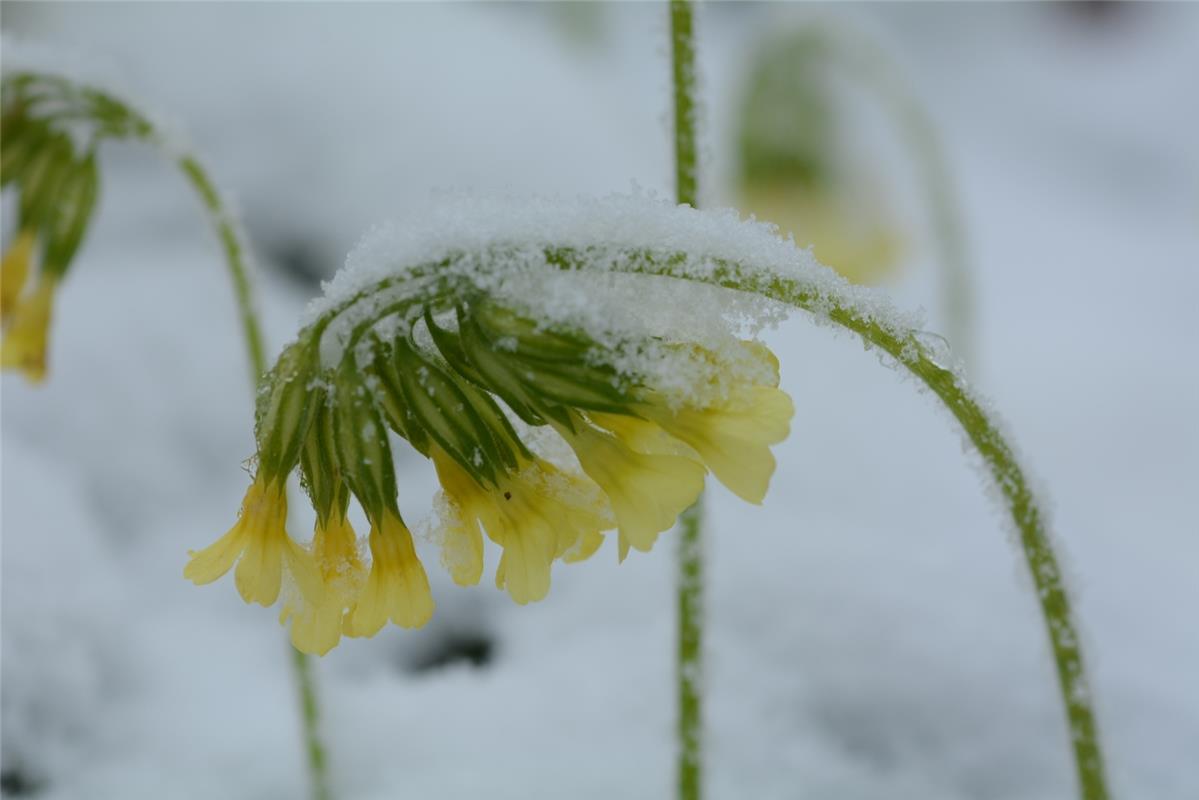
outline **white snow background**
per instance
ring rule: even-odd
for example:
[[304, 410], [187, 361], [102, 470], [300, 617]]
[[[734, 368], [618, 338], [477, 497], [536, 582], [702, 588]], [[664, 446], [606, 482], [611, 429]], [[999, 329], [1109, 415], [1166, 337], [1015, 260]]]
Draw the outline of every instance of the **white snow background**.
[[[1199, 307], [1199, 102], [1199, 6], [1139, 6], [1094, 18], [1053, 6], [853, 5], [847, 16], [889, 42], [939, 123], [958, 177], [981, 301], [976, 383], [995, 401], [1049, 504], [1076, 594], [1114, 788], [1126, 800], [1192, 800], [1199, 795], [1199, 423]], [[7, 374], [2, 383], [3, 768], [7, 790], [47, 799], [301, 798], [307, 788], [284, 635], [271, 612], [242, 604], [228, 580], [200, 590], [180, 577], [187, 550], [209, 543], [233, 522], [246, 479], [239, 463], [252, 453], [250, 393], [234, 309], [217, 243], [180, 176], [144, 148], [111, 145], [103, 155], [102, 207], [56, 307], [49, 383], [37, 389]], [[944, 412], [850, 338], [796, 317], [768, 336], [798, 410], [765, 506], [749, 508], [718, 487], [710, 492], [708, 782], [711, 797], [1032, 800], [1072, 797], [1073, 777], [1048, 649], [1023, 566]], [[441, 188], [566, 195], [671, 190], [666, 12], [656, 3], [567, 10], [530, 5], [142, 4], [24, 5], [3, 2], [4, 30], [79, 50], [111, 66], [184, 131], [240, 207], [262, 263], [260, 297], [270, 344], [284, 344], [317, 288], [295, 274], [328, 277], [371, 223], [416, 219]], [[425, 546], [439, 611], [428, 629], [345, 642], [318, 663], [325, 736], [338, 798], [665, 798], [673, 791], [673, 604], [670, 536], [618, 568], [612, 543], [585, 565], [559, 567], [548, 599], [521, 609], [488, 585], [466, 592], [450, 584]], [[708, 5], [700, 17], [705, 122], [704, 202], [727, 203], [737, 85], [756, 37], [814, 9]], [[925, 306], [936, 330], [935, 283], [918, 196], [884, 119], [864, 113], [861, 124], [915, 242], [903, 278], [886, 289], [903, 309]], [[428, 507], [436, 482], [428, 464], [412, 456], [398, 465], [406, 516]], [[462, 650], [489, 651], [485, 664], [429, 665]], [[572, 23], [582, 13], [599, 23], [588, 39]]]

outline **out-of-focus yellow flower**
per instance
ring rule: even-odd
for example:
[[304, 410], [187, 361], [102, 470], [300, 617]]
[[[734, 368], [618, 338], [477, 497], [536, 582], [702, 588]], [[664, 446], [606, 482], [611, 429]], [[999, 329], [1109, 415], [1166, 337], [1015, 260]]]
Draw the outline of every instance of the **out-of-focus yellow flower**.
[[584, 472], [598, 484], [610, 501], [618, 526], [620, 559], [624, 558], [630, 546], [640, 551], [650, 551], [658, 535], [672, 526], [680, 513], [695, 502], [703, 488], [705, 468], [686, 456], [638, 452], [613, 435], [595, 428], [576, 414], [572, 414], [574, 431], [559, 423], [554, 425], [572, 448]]
[[6, 318], [15, 308], [29, 275], [36, 237], [33, 230], [25, 229], [20, 231], [16, 240], [6, 251], [0, 264], [0, 317]]
[[312, 550], [322, 585], [320, 603], [312, 603], [302, 596], [290, 598], [283, 608], [280, 618], [281, 625], [291, 619], [291, 641], [298, 650], [310, 654], [323, 655], [339, 643], [345, 624], [345, 613], [354, 605], [366, 577], [366, 570], [359, 554], [356, 534], [342, 512], [334, 511], [324, 525], [318, 520], [313, 539]]
[[15, 369], [23, 373], [29, 381], [37, 383], [45, 378], [48, 329], [51, 319], [56, 281], [52, 278], [43, 276], [32, 293], [17, 305], [5, 327], [0, 345], [0, 366], [4, 369]]
[[496, 573], [497, 588], [506, 589], [514, 601], [521, 605], [544, 598], [549, 591], [551, 567], [554, 560], [578, 561], [591, 556], [603, 541], [601, 531], [613, 525], [596, 487], [576, 476], [571, 475], [536, 457], [521, 464], [518, 471], [498, 477], [496, 487], [484, 488], [438, 446], [430, 449], [438, 477], [459, 518], [446, 525], [443, 559], [455, 580], [464, 586], [478, 582], [482, 568], [482, 544], [480, 525], [504, 551]]
[[798, 185], [764, 185], [752, 184], [743, 189], [743, 210], [778, 226], [782, 235], [792, 235], [800, 246], [810, 245], [815, 256], [821, 263], [831, 267], [853, 283], [867, 285], [878, 284], [895, 273], [903, 250], [902, 238], [899, 232], [876, 212], [859, 204], [850, 205], [821, 193], [813, 193]]
[[207, 548], [191, 554], [191, 558], [184, 570], [184, 577], [199, 585], [210, 583], [221, 577], [236, 563], [235, 582], [241, 596], [246, 602], [269, 606], [275, 603], [279, 596], [285, 571], [290, 575], [301, 595], [310, 603], [318, 603], [323, 592], [316, 566], [310, 554], [290, 538], [285, 529], [287, 506], [283, 480], [269, 478], [260, 473], [248, 489], [244, 498], [239, 519], [227, 533]]
[[351, 612], [345, 632], [354, 636], [374, 636], [389, 620], [402, 627], [415, 628], [423, 626], [432, 616], [434, 605], [426, 573], [415, 551], [411, 533], [398, 515], [392, 509], [385, 509], [378, 519], [372, 519], [369, 540], [372, 562], [369, 574], [355, 607]]

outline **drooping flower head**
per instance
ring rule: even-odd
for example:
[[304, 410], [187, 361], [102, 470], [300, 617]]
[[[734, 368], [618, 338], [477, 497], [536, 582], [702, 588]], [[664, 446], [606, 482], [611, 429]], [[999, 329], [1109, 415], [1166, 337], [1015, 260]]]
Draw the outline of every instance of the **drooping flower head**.
[[[280, 530], [279, 551], [309, 557], [291, 584], [280, 619], [291, 624], [293, 644], [306, 652], [325, 653], [344, 636], [373, 636], [389, 622], [410, 629], [427, 623], [435, 605], [416, 541], [402, 516], [391, 448], [395, 436], [431, 461], [442, 488], [433, 543], [455, 584], [476, 585], [486, 570], [488, 540], [498, 548], [494, 584], [521, 605], [547, 597], [556, 563], [585, 561], [601, 547], [607, 532], [614, 532], [621, 560], [632, 550], [646, 551], [700, 495], [708, 472], [749, 502], [761, 502], [775, 463], [769, 448], [787, 436], [792, 401], [778, 387], [778, 363], [764, 345], [732, 339], [725, 349], [637, 333], [634, 344], [597, 338], [583, 328], [541, 320], [488, 292], [389, 291], [385, 288], [354, 297], [343, 310], [319, 316], [281, 356], [259, 391], [257, 430], [259, 474], [283, 476], [298, 468], [318, 521], [311, 546], [304, 549]], [[362, 508], [371, 528], [363, 546], [346, 520], [351, 498]], [[233, 544], [221, 539], [213, 548], [226, 562]], [[315, 575], [320, 590], [307, 588], [307, 575]]]
[[19, 71], [5, 76], [0, 85], [0, 185], [16, 199], [16, 232], [11, 241], [6, 231], [3, 261], [0, 265], [0, 322], [3, 326], [1, 368], [19, 370], [32, 382], [40, 382], [45, 376], [51, 311], [55, 293], [72, 264], [93, 215], [98, 192], [97, 147], [103, 139], [142, 131], [142, 123], [131, 110], [93, 90], [79, 88], [64, 79]]

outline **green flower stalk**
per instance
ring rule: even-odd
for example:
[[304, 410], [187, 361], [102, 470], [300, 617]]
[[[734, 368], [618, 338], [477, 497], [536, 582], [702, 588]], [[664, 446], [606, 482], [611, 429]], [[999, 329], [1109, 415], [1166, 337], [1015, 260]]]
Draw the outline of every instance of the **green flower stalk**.
[[[54, 294], [71, 266], [87, 231], [99, 194], [98, 148], [105, 140], [133, 140], [149, 144], [175, 161], [200, 198], [222, 243], [242, 323], [252, 384], [267, 370], [263, 341], [253, 299], [246, 244], [209, 177], [194, 156], [179, 151], [147, 115], [111, 93], [64, 76], [33, 70], [18, 70], [4, 76], [0, 89], [2, 108], [0, 119], [0, 183], [18, 197], [17, 237], [0, 262], [0, 318], [3, 324], [0, 367], [18, 370], [34, 383], [44, 380]], [[299, 685], [305, 740], [315, 800], [329, 799], [324, 750], [319, 738], [315, 683], [303, 654], [294, 651], [293, 664]], [[259, 494], [247, 499], [242, 538], [254, 542], [253, 530], [274, 524], [273, 514], [287, 507], [282, 483], [259, 486]], [[250, 585], [245, 574], [240, 581], [257, 601], [265, 602], [273, 591], [269, 576]]]
[[[704, 504], [702, 496], [682, 514], [676, 567], [677, 645], [675, 672], [677, 700], [677, 746], [676, 761], [677, 797], [681, 800], [696, 800], [702, 795], [703, 714], [704, 532]], [[671, 0], [669, 11], [670, 18], [676, 200], [677, 204], [698, 207], [698, 159], [694, 27], [693, 6], [690, 0]]]

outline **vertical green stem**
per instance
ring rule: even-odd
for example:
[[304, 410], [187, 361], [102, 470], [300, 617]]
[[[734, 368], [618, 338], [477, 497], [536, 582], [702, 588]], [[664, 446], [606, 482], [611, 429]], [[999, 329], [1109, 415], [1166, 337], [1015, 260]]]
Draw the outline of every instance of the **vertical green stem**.
[[674, 111], [676, 202], [697, 207], [697, 149], [695, 95], [695, 60], [692, 6], [691, 0], [671, 0], [670, 7], [673, 98]]
[[[246, 253], [233, 218], [222, 202], [219, 194], [200, 164], [192, 156], [184, 156], [178, 160], [178, 165], [201, 198], [221, 242], [234, 289], [248, 355], [252, 387], [256, 388], [267, 367], [262, 332], [253, 300], [252, 284], [246, 261]], [[329, 800], [332, 796], [328, 779], [326, 753], [319, 734], [319, 711], [315, 684], [309, 657], [291, 647], [293, 671], [298, 685], [304, 741], [314, 800]]]
[[[677, 693], [677, 797], [681, 800], [699, 800], [702, 794], [703, 592], [703, 497], [682, 515], [677, 568], [677, 607], [678, 619], [676, 677]], [[670, 5], [676, 192], [677, 203], [697, 207], [697, 151], [695, 95], [695, 61], [692, 0], [671, 0]]]
[[319, 735], [319, 711], [315, 683], [312, 673], [310, 657], [292, 647], [291, 652], [293, 668], [299, 690], [303, 723], [304, 743], [312, 785], [313, 800], [331, 800], [332, 794], [328, 779], [326, 751]]
[[678, 546], [677, 581], [678, 644], [676, 671], [678, 712], [677, 796], [682, 800], [698, 800], [702, 793], [702, 696], [704, 679], [702, 654], [703, 636], [703, 496], [680, 516], [680, 538]]

